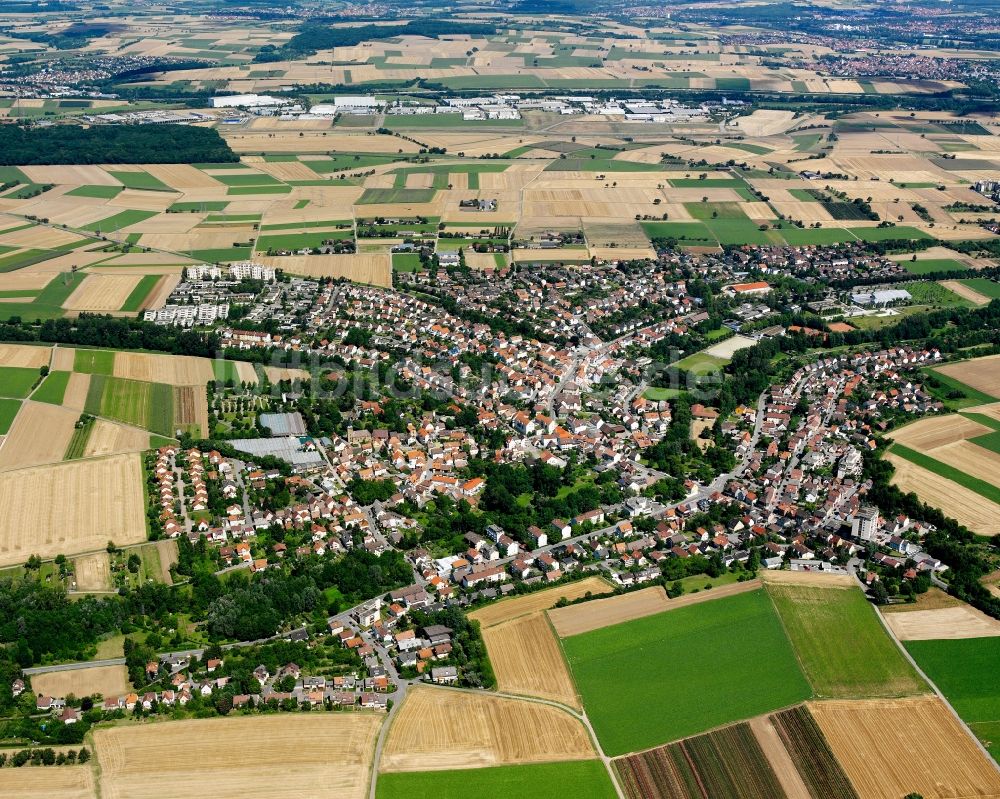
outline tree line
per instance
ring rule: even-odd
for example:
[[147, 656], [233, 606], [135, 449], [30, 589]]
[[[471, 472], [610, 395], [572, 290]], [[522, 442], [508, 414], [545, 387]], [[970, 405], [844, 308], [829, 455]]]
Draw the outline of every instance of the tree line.
[[75, 125], [55, 125], [46, 127], [0, 126], [0, 165], [164, 163], [220, 163], [237, 162], [239, 158], [216, 130], [182, 125], [163, 124], [159, 125], [97, 125], [87, 128]]

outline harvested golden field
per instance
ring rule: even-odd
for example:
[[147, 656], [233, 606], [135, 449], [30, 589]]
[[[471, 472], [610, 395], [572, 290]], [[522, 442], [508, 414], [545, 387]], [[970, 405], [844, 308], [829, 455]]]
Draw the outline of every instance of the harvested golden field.
[[547, 612], [557, 634], [561, 637], [575, 635], [633, 619], [655, 614], [667, 609], [670, 603], [662, 586], [655, 586], [624, 594], [560, 608], [553, 608]]
[[587, 593], [598, 594], [609, 593], [612, 589], [611, 585], [600, 577], [592, 576], [572, 583], [493, 603], [471, 613], [469, 617], [479, 622], [485, 628], [531, 613], [536, 613], [553, 607], [563, 596], [568, 600], [583, 598]]
[[930, 416], [906, 425], [888, 435], [891, 439], [911, 449], [930, 454], [929, 451], [959, 441], [992, 432], [990, 428], [959, 414], [953, 414], [945, 416]]
[[1000, 636], [1000, 622], [967, 605], [961, 605], [956, 607], [885, 614], [884, 618], [895, 635], [901, 640], [959, 639]]
[[62, 461], [74, 430], [79, 414], [69, 409], [54, 405], [27, 400], [23, 404], [13, 424], [0, 449], [0, 472]]
[[306, 369], [269, 366], [264, 366], [264, 372], [268, 380], [272, 383], [279, 382], [285, 380], [306, 380], [310, 379], [310, 373]]
[[29, 767], [0, 769], [0, 795], [18, 799], [94, 799], [95, 793], [93, 770], [90, 765], [66, 766], [35, 768]]
[[970, 441], [960, 441], [937, 448], [925, 453], [931, 456], [936, 460], [956, 468], [960, 471], [994, 485], [1000, 487], [1000, 454], [980, 446]]
[[916, 601], [912, 603], [903, 603], [888, 605], [880, 607], [880, 613], [893, 615], [900, 613], [958, 607], [964, 605], [961, 601], [951, 596], [940, 589], [932, 586], [925, 593], [916, 595]]
[[101, 774], [100, 785], [102, 799], [162, 799], [165, 785], [173, 796], [201, 794], [210, 786], [212, 797], [238, 799], [254, 796], [295, 799], [324, 796], [360, 799], [367, 795], [370, 766], [375, 740], [384, 716], [363, 712], [347, 713], [322, 713], [237, 717], [169, 722], [97, 730], [94, 737]]
[[107, 591], [111, 589], [110, 564], [108, 552], [104, 551], [82, 556], [73, 560], [75, 590], [79, 592], [98, 591]]
[[501, 691], [549, 699], [579, 709], [580, 701], [557, 639], [544, 613], [539, 611], [483, 630], [483, 637]]
[[119, 310], [142, 279], [140, 275], [128, 275], [88, 274], [62, 305], [66, 310], [106, 312]]
[[159, 581], [167, 585], [171, 585], [173, 579], [169, 568], [178, 562], [178, 545], [176, 539], [163, 539], [149, 545], [157, 547], [160, 567]]
[[149, 433], [141, 429], [108, 421], [104, 419], [96, 419], [88, 439], [84, 453], [84, 457], [91, 457], [143, 451], [149, 448]]
[[48, 346], [39, 346], [12, 344], [0, 344], [0, 366], [34, 368], [39, 368], [49, 364], [52, 352], [52, 348]]
[[[560, 637], [579, 634], [571, 630], [579, 629], [579, 633], [611, 625], [634, 618], [638, 618], [752, 591], [760, 588], [761, 583], [759, 579], [755, 579], [688, 594], [672, 599], [665, 598], [665, 605], [652, 608], [653, 601], [648, 599], [643, 602], [644, 608], [633, 615], [626, 616], [621, 612], [629, 607], [629, 603], [615, 604], [611, 603], [653, 590], [652, 588], [611, 598], [598, 600], [564, 608], [553, 608], [548, 612]], [[590, 614], [594, 614], [594, 626], [590, 626]], [[570, 631], [565, 633], [560, 630], [561, 625]], [[563, 611], [577, 611], [563, 616]], [[562, 619], [557, 624], [556, 618]]]
[[[63, 399], [63, 407], [79, 412], [83, 411], [85, 404], [90, 381], [90, 374], [73, 372], [70, 376]], [[66, 353], [66, 350], [56, 350], [56, 352]]]
[[771, 583], [797, 585], [808, 585], [827, 588], [854, 588], [857, 584], [855, 579], [848, 574], [776, 570], [766, 570], [761, 572], [762, 582]]
[[940, 285], [966, 299], [978, 306], [984, 306], [989, 304], [991, 298], [976, 291], [970, 287], [956, 280], [947, 280], [945, 281], [939, 281]]
[[411, 689], [388, 734], [381, 760], [382, 771], [418, 771], [483, 767], [507, 764], [585, 759], [593, 757], [595, 752], [584, 726], [568, 713], [552, 706], [522, 700], [503, 698], [480, 692], [462, 691], [426, 686], [417, 686]]
[[992, 355], [966, 361], [947, 364], [936, 368], [937, 371], [942, 373], [991, 396], [1000, 398], [1000, 355]]
[[977, 493], [889, 452], [885, 457], [896, 468], [891, 482], [905, 492], [914, 492], [923, 501], [938, 508], [970, 529], [982, 535], [992, 536], [1000, 534], [1000, 506]]
[[948, 797], [1000, 797], [1000, 774], [963, 729], [945, 705], [936, 696], [911, 699], [811, 702], [808, 707], [861, 799], [898, 799], [914, 791], [929, 799], [944, 799]]
[[72, 371], [74, 368], [75, 354], [75, 349], [70, 347], [60, 346], [57, 345], [53, 350], [51, 367], [53, 371]]
[[31, 676], [31, 686], [34, 693], [61, 698], [71, 694], [81, 697], [99, 694], [105, 697], [119, 696], [133, 689], [128, 680], [127, 671], [125, 665], [111, 665], [51, 672]]
[[172, 188], [179, 189], [218, 188], [221, 184], [201, 170], [189, 165], [181, 164], [149, 164], [143, 165], [142, 169]]
[[795, 120], [795, 113], [791, 111], [757, 109], [747, 116], [738, 117], [735, 121], [736, 127], [745, 134], [752, 137], [758, 137], [769, 136], [783, 133], [801, 123]]
[[291, 274], [308, 277], [322, 277], [345, 278], [358, 282], [389, 288], [392, 284], [392, 274], [391, 259], [388, 253], [362, 253], [346, 255], [293, 256], [256, 256], [254, 260], [263, 264], [282, 269]]
[[144, 302], [144, 307], [148, 309], [158, 309], [164, 306], [169, 296], [173, 290], [181, 280], [181, 274], [165, 274], [156, 284]]
[[215, 379], [211, 360], [193, 356], [170, 355], [146, 353], [118, 352], [115, 357], [114, 376], [136, 380], [161, 383], [175, 386], [188, 385], [204, 387], [208, 381]]
[[139, 455], [118, 455], [0, 473], [0, 565], [22, 564], [32, 553], [47, 559], [61, 553], [69, 555], [104, 548], [109, 539], [120, 545], [142, 542], [146, 536], [142, 485], [143, 477]]

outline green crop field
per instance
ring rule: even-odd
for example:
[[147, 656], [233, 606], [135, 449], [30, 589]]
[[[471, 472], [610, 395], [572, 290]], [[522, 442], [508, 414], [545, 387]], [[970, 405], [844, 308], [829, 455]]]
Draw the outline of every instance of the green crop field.
[[895, 442], [890, 449], [892, 453], [900, 456], [919, 466], [977, 493], [995, 503], [1000, 504], [1000, 487], [979, 478], [974, 477], [956, 468]]
[[75, 428], [64, 455], [64, 460], [70, 460], [82, 458], [86, 450], [86, 447], [94, 427], [94, 422], [91, 420]]
[[88, 413], [149, 430], [160, 435], [169, 436], [173, 434], [173, 391], [172, 386], [94, 374], [91, 378], [84, 410]]
[[291, 193], [292, 187], [285, 184], [278, 183], [278, 184], [255, 185], [241, 186], [231, 186], [227, 188], [227, 195], [233, 196], [246, 195], [281, 194]]
[[[665, 746], [614, 760], [614, 766], [627, 799], [647, 799], [651, 797], [685, 797], [692, 796], [725, 797], [735, 799], [770, 799], [785, 795], [776, 775], [748, 723], [744, 722]], [[682, 786], [697, 786], [701, 789], [695, 793], [683, 790]]]
[[14, 399], [0, 399], [0, 435], [5, 435], [9, 430], [21, 406], [21, 401]]
[[871, 227], [850, 228], [859, 239], [871, 242], [889, 240], [920, 240], [933, 238], [926, 233], [913, 227], [903, 225], [885, 228]]
[[927, 687], [888, 636], [860, 589], [780, 584], [771, 583], [767, 588], [804, 671], [818, 697], [829, 698], [897, 697], [925, 692]]
[[994, 758], [1000, 758], [1000, 654], [1000, 636], [969, 639], [910, 641], [904, 645], [921, 668], [942, 692], [961, 717], [988, 747]]
[[118, 213], [100, 220], [85, 225], [80, 229], [96, 232], [106, 233], [113, 232], [138, 223], [157, 215], [155, 211], [134, 210], [130, 209]]
[[228, 201], [181, 201], [172, 204], [168, 210], [172, 212], [200, 212], [223, 211], [229, 205]]
[[111, 350], [81, 350], [75, 350], [73, 371], [92, 374], [112, 375], [114, 370], [115, 352]]
[[[762, 589], [670, 611], [563, 639], [564, 649], [588, 715], [606, 753], [616, 755], [655, 746], [732, 722], [791, 705], [810, 696], [811, 692], [768, 596]], [[693, 686], [693, 675], [709, 676]]]
[[1000, 283], [986, 278], [971, 278], [960, 280], [961, 284], [991, 299], [1000, 299]]
[[64, 196], [76, 196], [107, 199], [111, 199], [117, 196], [123, 190], [123, 186], [107, 185], [83, 185], [66, 192]]
[[71, 373], [64, 371], [54, 371], [49, 374], [31, 396], [32, 400], [58, 405], [62, 404]]
[[942, 258], [938, 259], [926, 259], [914, 261], [902, 261], [901, 263], [909, 273], [916, 275], [921, 275], [935, 272], [948, 271], [969, 271], [969, 267], [965, 264], [953, 259]]
[[241, 382], [236, 363], [228, 360], [213, 359], [212, 364], [215, 380], [224, 383], [231, 383], [236, 386]]
[[547, 799], [564, 794], [568, 786], [572, 786], [573, 799], [613, 799], [616, 795], [609, 776], [603, 764], [597, 760], [505, 766], [486, 768], [423, 772], [386, 773], [379, 775], [376, 796], [380, 799], [453, 799], [515, 797], [519, 799]]
[[401, 204], [406, 203], [419, 204], [431, 202], [434, 198], [436, 190], [431, 188], [427, 189], [384, 188], [382, 189], [366, 189], [355, 204]]
[[149, 173], [142, 171], [117, 171], [109, 170], [109, 174], [116, 178], [126, 187], [131, 189], [161, 191], [169, 192], [174, 190]]
[[39, 369], [31, 367], [0, 367], [0, 397], [23, 399], [29, 395], [33, 386], [40, 376]]
[[144, 275], [125, 301], [119, 310], [126, 312], [137, 312], [143, 308], [143, 304], [153, 289], [161, 279], [161, 275]]
[[[86, 277], [86, 273], [81, 271], [76, 273], [63, 273], [53, 278], [49, 284], [32, 299], [21, 302], [0, 303], [0, 319], [9, 319], [14, 316], [19, 316], [26, 321], [56, 319], [64, 316], [65, 312], [61, 306]], [[47, 258], [59, 253], [50, 253]]]
[[308, 249], [319, 248], [327, 241], [350, 239], [354, 236], [351, 229], [340, 229], [315, 232], [311, 231], [307, 232], [281, 234], [260, 236], [255, 244], [258, 252], [270, 250], [285, 250], [296, 251], [300, 249]]
[[253, 173], [249, 174], [239, 173], [213, 176], [214, 179], [228, 186], [252, 186], [277, 185], [282, 182], [272, 176], [264, 173]]

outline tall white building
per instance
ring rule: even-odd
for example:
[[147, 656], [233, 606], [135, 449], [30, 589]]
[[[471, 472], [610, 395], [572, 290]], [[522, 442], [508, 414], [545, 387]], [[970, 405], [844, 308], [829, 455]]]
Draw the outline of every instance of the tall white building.
[[865, 541], [873, 541], [880, 524], [879, 510], [872, 506], [862, 506], [852, 522], [852, 535], [855, 539]]

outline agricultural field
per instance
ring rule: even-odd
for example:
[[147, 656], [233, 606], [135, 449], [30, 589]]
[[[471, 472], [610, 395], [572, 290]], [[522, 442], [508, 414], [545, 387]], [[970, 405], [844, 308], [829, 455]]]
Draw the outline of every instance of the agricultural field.
[[0, 366], [0, 397], [23, 399], [29, 395], [36, 383], [41, 380], [39, 370], [31, 367]]
[[[63, 407], [29, 400], [22, 403], [20, 409], [11, 426], [8, 434], [0, 446], [0, 472], [52, 463], [61, 461], [74, 434], [78, 413]], [[37, 435], [41, 429], [46, 431], [44, 438]]]
[[538, 612], [485, 628], [482, 633], [499, 688], [502, 692], [538, 697], [554, 701], [579, 709], [580, 703], [557, 639], [544, 613]]
[[31, 675], [31, 688], [34, 693], [49, 696], [64, 696], [72, 694], [78, 697], [84, 697], [99, 694], [105, 697], [120, 696], [132, 690], [125, 666], [120, 665], [97, 666]]
[[60, 553], [69, 555], [104, 548], [109, 539], [120, 545], [142, 542], [146, 537], [145, 515], [142, 486], [144, 477], [138, 455], [117, 455], [111, 457], [57, 464], [0, 473], [0, 565], [21, 564], [33, 553], [49, 559]]
[[459, 764], [464, 768], [481, 768], [504, 765], [593, 759], [595, 751], [583, 724], [566, 712], [551, 706], [529, 701], [503, 698], [481, 693], [420, 686], [412, 687], [390, 729], [380, 763], [381, 771], [431, 771], [452, 769]]
[[905, 646], [921, 668], [942, 692], [949, 702], [996, 759], [1000, 756], [1000, 679], [995, 665], [1000, 657], [1000, 638], [994, 637], [970, 637], [958, 640], [913, 640], [906, 642]]
[[927, 687], [881, 626], [875, 611], [859, 588], [852, 586], [830, 586], [772, 583], [766, 587], [816, 698], [855, 698], [903, 696], [927, 692]]
[[1000, 635], [1000, 620], [995, 619], [970, 606], [955, 600], [955, 606], [921, 610], [916, 609], [899, 612], [884, 612], [892, 607], [883, 609], [884, 618], [895, 636], [902, 641], [912, 641], [946, 639], [962, 639], [995, 636]]
[[574, 797], [581, 799], [614, 799], [616, 794], [604, 765], [598, 759], [564, 762], [427, 772], [395, 772], [381, 774], [378, 779], [376, 796], [380, 799], [467, 799], [471, 797], [490, 797], [515, 796], [525, 799], [549, 799], [563, 792], [571, 785]]
[[996, 401], [1000, 401], [1000, 355], [992, 355], [965, 361], [961, 361], [945, 364], [934, 369], [935, 372], [954, 379], [969, 386]]
[[[1000, 794], [1000, 771], [979, 749], [944, 704], [936, 696], [904, 699], [853, 701], [836, 700], [810, 703], [809, 709], [860, 799], [898, 799], [912, 792], [928, 797], [986, 797]], [[900, 751], [907, 751], [905, 759], [898, 756]]]
[[93, 768], [89, 765], [63, 766], [48, 768], [42, 773], [31, 767], [14, 768], [10, 767], [0, 769], [0, 794], [21, 799], [95, 799], [95, 784]]
[[[145, 725], [98, 729], [93, 738], [100, 770], [100, 793], [106, 799], [154, 799], [162, 795], [165, 784], [178, 794], [197, 792], [210, 783], [213, 795], [235, 799], [254, 793], [281, 798], [327, 794], [353, 799], [366, 797], [375, 742], [383, 717], [372, 713], [318, 713], [176, 721]], [[192, 741], [196, 741], [200, 756], [193, 760], [190, 756]]]
[[[780, 745], [791, 762], [793, 769], [806, 793], [816, 799], [857, 799], [857, 795], [832, 751], [824, 735], [806, 706], [797, 706], [771, 715], [763, 720], [780, 740]], [[758, 727], [754, 730], [763, 744], [762, 730]], [[790, 797], [803, 794], [785, 788]], [[783, 773], [779, 770], [779, 779]]]
[[760, 582], [755, 580], [725, 585], [712, 590], [686, 594], [669, 600], [663, 588], [656, 586], [611, 597], [549, 610], [548, 614], [557, 635], [567, 637], [655, 614], [754, 590], [760, 587]]
[[599, 577], [588, 577], [567, 584], [492, 603], [469, 614], [470, 619], [477, 621], [485, 628], [526, 615], [543, 611], [553, 607], [562, 598], [572, 600], [584, 597], [589, 593], [596, 595], [610, 593], [611, 585]]
[[745, 722], [728, 726], [716, 731], [615, 760], [614, 766], [627, 796], [631, 799], [692, 799], [697, 796], [728, 797], [735, 799], [770, 799], [783, 796], [783, 790], [749, 724]]
[[173, 432], [173, 391], [170, 385], [93, 374], [90, 381], [85, 409], [87, 413], [136, 427], [144, 428], [164, 436], [170, 436]]
[[[761, 589], [611, 626], [563, 639], [563, 646], [586, 711], [606, 753], [613, 755], [639, 750], [802, 701], [811, 693], [768, 595]], [[740, 681], [712, 680], [695, 692], [676, 676], [705, 670], [744, 675]], [[646, 683], [663, 686], [662, 690], [613, 690], [621, 675], [642, 672]], [[744, 690], [747, 684], [755, 685], [753, 691]]]
[[940, 509], [946, 514], [980, 535], [993, 536], [1000, 534], [1000, 506], [984, 496], [893, 452], [888, 452], [885, 457], [896, 469], [891, 482], [905, 492], [914, 492], [925, 502]]

